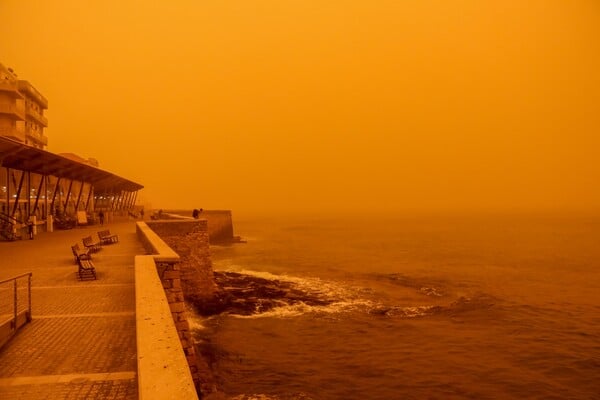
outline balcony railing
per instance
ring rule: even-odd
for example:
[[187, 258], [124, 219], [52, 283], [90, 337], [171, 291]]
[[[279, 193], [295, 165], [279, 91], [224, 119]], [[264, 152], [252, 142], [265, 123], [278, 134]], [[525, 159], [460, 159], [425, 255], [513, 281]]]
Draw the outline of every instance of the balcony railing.
[[26, 137], [31, 140], [32, 140], [45, 146], [48, 144], [48, 138], [44, 135], [39, 133], [31, 132], [31, 131], [26, 133]]
[[17, 131], [15, 128], [12, 128], [0, 127], [0, 136], [4, 136], [14, 138], [21, 141], [24, 141], [25, 136], [24, 132]]
[[20, 92], [26, 94], [30, 99], [34, 100], [44, 108], [48, 108], [48, 102], [46, 98], [36, 89], [27, 81], [19, 81], [19, 88]]
[[27, 105], [26, 110], [26, 114], [32, 117], [39, 123], [45, 127], [49, 126], [48, 125], [48, 121], [46, 117], [45, 117], [33, 108]]
[[25, 116], [23, 110], [19, 108], [12, 104], [0, 104], [0, 114], [3, 114], [8, 115], [12, 118], [16, 120], [25, 120]]
[[22, 94], [19, 91], [17, 82], [15, 82], [4, 80], [0, 80], [0, 92], [8, 92], [13, 96], [17, 98], [23, 98]]

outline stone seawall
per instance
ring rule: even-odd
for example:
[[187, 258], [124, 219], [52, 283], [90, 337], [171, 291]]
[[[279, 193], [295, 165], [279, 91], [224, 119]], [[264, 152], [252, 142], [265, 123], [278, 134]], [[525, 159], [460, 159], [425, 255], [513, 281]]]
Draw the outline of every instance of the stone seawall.
[[213, 302], [217, 288], [213, 274], [209, 245], [209, 235], [206, 220], [198, 219], [171, 219], [151, 221], [145, 224], [157, 235], [178, 259], [176, 264], [161, 263], [157, 261], [157, 269], [170, 305], [176, 327], [180, 333], [181, 342], [189, 362], [194, 380], [199, 386], [200, 392], [205, 395], [215, 392], [214, 378], [205, 360], [198, 356], [199, 352], [194, 343], [187, 318], [188, 307], [184, 304], [193, 305]]
[[213, 298], [216, 288], [212, 268], [209, 245], [209, 237], [206, 220], [185, 220], [168, 220], [147, 222], [148, 226], [180, 257], [179, 267], [181, 272], [181, 282], [184, 295], [188, 301], [193, 301]]
[[[207, 227], [210, 243], [216, 244], [223, 243], [228, 243], [235, 241], [232, 218], [232, 214], [230, 210], [203, 210], [199, 216], [199, 220], [207, 220]], [[194, 220], [192, 217], [192, 212], [187, 210], [167, 210], [162, 213], [161, 220]]]
[[[201, 386], [196, 361], [185, 348], [189, 348], [181, 332], [190, 331], [183, 310], [178, 310], [176, 304], [184, 302], [174, 298], [166, 286], [174, 287], [173, 279], [165, 286], [165, 280], [160, 280], [154, 256], [135, 256], [136, 328], [138, 393], [139, 400], [155, 400], [173, 398], [191, 400], [198, 400], [198, 391]], [[169, 264], [159, 264], [159, 274], [164, 275]], [[177, 264], [170, 264], [173, 269]]]
[[231, 211], [227, 210], [205, 210], [200, 214], [200, 218], [208, 220], [208, 231], [211, 243], [217, 243], [230, 242], [234, 240], [233, 224]]

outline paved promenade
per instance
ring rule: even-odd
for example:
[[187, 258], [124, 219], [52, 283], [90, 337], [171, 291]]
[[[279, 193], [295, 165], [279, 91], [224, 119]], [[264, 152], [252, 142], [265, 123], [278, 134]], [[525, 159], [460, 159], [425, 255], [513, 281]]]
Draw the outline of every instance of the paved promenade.
[[[32, 322], [28, 324], [0, 350], [0, 399], [137, 399], [134, 272], [134, 254], [144, 254], [144, 249], [137, 239], [134, 221], [106, 224], [103, 228], [119, 235], [120, 243], [106, 246], [92, 257], [99, 278], [95, 281], [79, 281], [70, 246], [89, 234], [97, 238], [96, 232], [102, 228], [97, 226], [38, 234], [35, 239], [12, 242], [0, 242], [0, 280], [27, 272], [32, 272]], [[7, 303], [6, 296], [12, 296], [12, 290], [0, 290], [0, 303]]]

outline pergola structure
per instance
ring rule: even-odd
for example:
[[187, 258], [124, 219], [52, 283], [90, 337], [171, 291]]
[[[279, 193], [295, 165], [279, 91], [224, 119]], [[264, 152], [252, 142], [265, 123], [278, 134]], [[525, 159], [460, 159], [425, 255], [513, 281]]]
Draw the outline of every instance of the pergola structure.
[[48, 215], [74, 215], [78, 210], [92, 213], [97, 210], [110, 211], [128, 211], [132, 209], [137, 199], [137, 192], [144, 186], [91, 165], [21, 143], [5, 137], [0, 137], [0, 174], [5, 175], [0, 177], [0, 216], [20, 222], [24, 222], [31, 216], [35, 216], [39, 219], [46, 219]]

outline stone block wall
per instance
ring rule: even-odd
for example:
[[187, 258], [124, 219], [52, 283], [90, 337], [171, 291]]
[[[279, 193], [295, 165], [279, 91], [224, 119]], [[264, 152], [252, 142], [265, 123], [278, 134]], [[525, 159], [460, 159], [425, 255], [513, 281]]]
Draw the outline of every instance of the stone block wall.
[[231, 242], [234, 238], [232, 215], [230, 210], [205, 210], [200, 214], [200, 218], [208, 220], [208, 231], [211, 243], [216, 243]]
[[190, 220], [193, 221], [207, 221], [207, 226], [210, 242], [215, 244], [222, 243], [228, 243], [235, 241], [232, 218], [232, 214], [230, 210], [204, 210], [200, 215], [198, 220], [194, 220], [191, 216], [192, 212], [185, 210], [170, 210], [163, 212], [160, 222], [173, 221], [173, 220], [180, 221]]
[[182, 280], [181, 284], [185, 298], [191, 302], [196, 302], [213, 298], [216, 288], [216, 284], [214, 280], [211, 260], [210, 256], [209, 237], [206, 220], [166, 220], [148, 222], [147, 225], [174, 251], [180, 256], [179, 266]]
[[181, 282], [180, 266], [176, 263], [160, 263], [156, 263], [157, 272], [160, 278], [170, 309], [171, 313], [185, 356], [187, 360], [194, 383], [198, 389], [201, 385], [197, 359], [192, 335], [186, 313], [186, 307]]
[[[151, 243], [144, 244], [147, 249], [153, 249], [162, 248], [166, 256], [156, 256], [157, 271], [161, 280], [184, 351], [189, 363], [195, 383], [199, 384], [199, 393], [206, 394], [215, 392], [214, 378], [206, 361], [195, 348], [186, 313], [187, 305], [194, 305], [212, 301], [217, 289], [213, 274], [209, 244], [209, 235], [206, 220], [181, 219], [179, 220], [158, 220], [140, 224], [146, 225], [151, 231], [150, 235], [156, 235], [154, 241], [158, 240], [162, 242], [161, 246]], [[176, 263], [169, 261], [174, 258], [167, 253], [175, 253]], [[168, 261], [161, 263], [160, 259]]]

